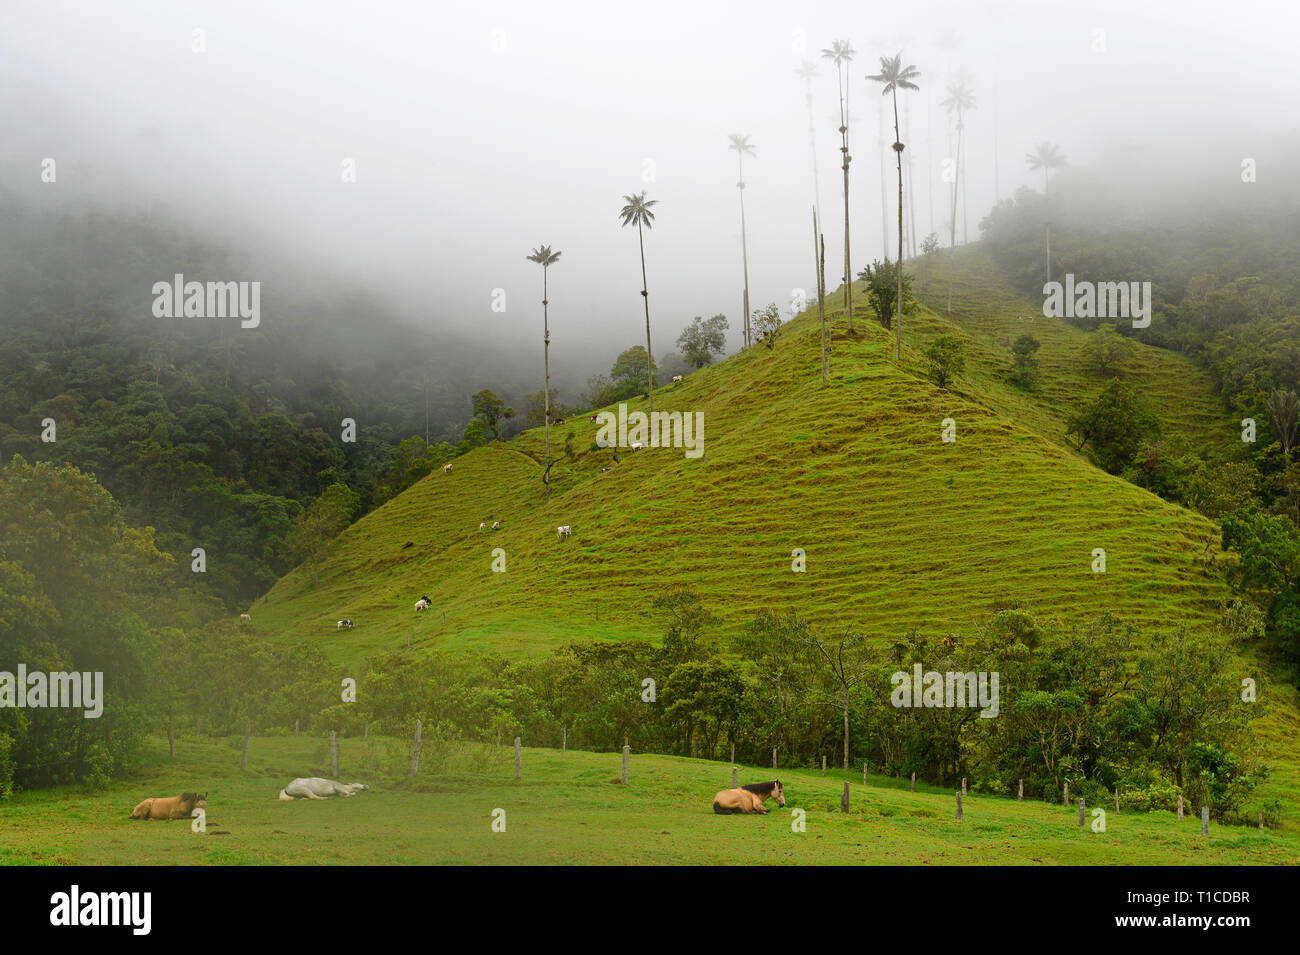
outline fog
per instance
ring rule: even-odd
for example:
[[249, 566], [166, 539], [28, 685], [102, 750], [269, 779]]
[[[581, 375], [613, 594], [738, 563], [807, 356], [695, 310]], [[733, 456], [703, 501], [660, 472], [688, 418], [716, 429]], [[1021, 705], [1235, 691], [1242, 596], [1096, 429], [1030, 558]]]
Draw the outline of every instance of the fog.
[[[881, 161], [889, 226], [894, 229], [893, 129], [882, 135], [879, 56], [898, 52], [920, 70], [919, 91], [902, 94], [918, 236], [948, 233], [947, 184], [940, 179], [942, 158], [952, 154], [951, 120], [940, 105], [955, 77], [967, 77], [978, 105], [965, 119], [968, 223], [958, 220], [957, 240], [979, 238], [978, 222], [995, 200], [1043, 181], [1023, 160], [1038, 141], [1056, 142], [1070, 162], [1052, 182], [1086, 181], [1088, 191], [1178, 200], [1199, 181], [1237, 185], [1241, 157], [1256, 157], [1261, 185], [1284, 179], [1282, 144], [1295, 139], [1300, 68], [1291, 49], [1300, 15], [1295, 3], [903, 3], [736, 4], [599, 2], [450, 4], [306, 2], [55, 2], [7, 5], [0, 15], [4, 192], [52, 209], [153, 210], [232, 245], [257, 280], [258, 259], [277, 260], [377, 294], [395, 312], [433, 337], [448, 333], [541, 354], [541, 270], [524, 257], [541, 243], [563, 252], [550, 274], [552, 377], [573, 383], [607, 367], [619, 349], [644, 341], [637, 235], [617, 218], [625, 195], [645, 189], [659, 203], [645, 249], [656, 354], [666, 353], [692, 316], [728, 315], [732, 349], [739, 344], [742, 278], [736, 159], [727, 135], [748, 133], [757, 152], [744, 163], [751, 308], [790, 302], [793, 289], [812, 287], [813, 162], [800, 61], [816, 62], [812, 105], [829, 285], [841, 274], [843, 221], [835, 70], [818, 52], [839, 38], [857, 48], [849, 71], [853, 272], [883, 255]], [[57, 183], [41, 183], [41, 161], [58, 160]], [[505, 312], [491, 310], [497, 289], [505, 290]]]

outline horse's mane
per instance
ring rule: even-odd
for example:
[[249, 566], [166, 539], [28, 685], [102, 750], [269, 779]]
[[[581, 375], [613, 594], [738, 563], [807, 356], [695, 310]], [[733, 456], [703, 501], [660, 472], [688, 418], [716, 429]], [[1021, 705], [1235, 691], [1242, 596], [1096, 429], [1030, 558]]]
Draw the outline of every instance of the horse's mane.
[[780, 785], [779, 780], [745, 785], [740, 788], [758, 795], [765, 796], [773, 792], [776, 787]]

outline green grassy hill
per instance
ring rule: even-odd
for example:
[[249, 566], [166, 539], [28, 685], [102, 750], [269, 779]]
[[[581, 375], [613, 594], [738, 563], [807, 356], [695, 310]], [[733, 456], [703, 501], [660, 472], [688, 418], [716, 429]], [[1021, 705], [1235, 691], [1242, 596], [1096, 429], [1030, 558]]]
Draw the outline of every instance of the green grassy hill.
[[[1300, 864], [1300, 835], [1213, 824], [1205, 837], [1194, 811], [1180, 824], [1172, 813], [1136, 813], [1107, 803], [1104, 833], [1078, 825], [1078, 807], [969, 794], [957, 822], [954, 793], [921, 784], [913, 794], [905, 781], [848, 772], [740, 767], [740, 783], [782, 778], [787, 808], [768, 802], [769, 816], [717, 816], [711, 810], [713, 795], [730, 785], [730, 764], [666, 756], [632, 755], [628, 786], [619, 785], [620, 756], [525, 748], [522, 779], [514, 780], [512, 747], [465, 744], [450, 750], [426, 749], [419, 776], [409, 777], [408, 741], [385, 738], [345, 739], [340, 742], [340, 776], [368, 782], [373, 789], [343, 800], [280, 802], [277, 791], [296, 775], [330, 775], [327, 740], [287, 737], [252, 739], [247, 771], [239, 769], [241, 738], [183, 737], [171, 762], [163, 739], [149, 740], [149, 774], [92, 795], [75, 788], [16, 794], [0, 822], [0, 865], [80, 865], [671, 864], [1218, 865]], [[195, 834], [187, 822], [144, 822], [127, 819], [133, 805], [148, 795], [174, 794], [187, 788], [208, 793], [207, 832]], [[851, 783], [850, 813], [839, 812], [843, 782]], [[806, 831], [792, 831], [793, 809], [804, 809]], [[492, 832], [493, 812], [505, 810], [505, 832]]]
[[[927, 307], [906, 322], [902, 365], [892, 361], [892, 338], [862, 304], [853, 337], [836, 311], [830, 384], [820, 385], [817, 316], [807, 312], [785, 326], [773, 351], [759, 346], [656, 391], [657, 410], [704, 412], [706, 455], [693, 461], [673, 447], [620, 453], [592, 449], [598, 426], [584, 416], [552, 430], [554, 495], [548, 506], [541, 485], [542, 431], [476, 450], [358, 522], [339, 537], [317, 571], [299, 567], [251, 610], [257, 629], [275, 640], [319, 639], [338, 663], [404, 645], [528, 653], [578, 638], [651, 637], [640, 614], [655, 596], [675, 584], [695, 589], [730, 628], [766, 609], [792, 609], [826, 626], [856, 627], [886, 642], [911, 629], [940, 634], [987, 616], [996, 601], [1012, 597], [1047, 619], [1084, 620], [1108, 609], [1130, 623], [1151, 626], [1207, 623], [1227, 591], [1202, 565], [1203, 553], [1220, 536], [1215, 523], [1098, 470], [1064, 442], [1065, 416], [1102, 386], [1078, 369], [1077, 350], [1084, 333], [1039, 314], [1029, 325], [1042, 343], [1043, 394], [1026, 396], [1001, 380], [1009, 360], [1004, 341], [1033, 306], [982, 274], [993, 270], [973, 252], [962, 258], [958, 288], [966, 303], [950, 320]], [[1165, 429], [1206, 447], [1232, 433], [1204, 375], [1182, 357], [1142, 346], [1124, 374], [1147, 383]], [[968, 341], [970, 373], [949, 393], [929, 382], [919, 350], [937, 334], [958, 334]], [[939, 282], [924, 263], [920, 282], [924, 301]], [[422, 592], [433, 598], [433, 611], [417, 615], [411, 608]], [[1093, 548], [1106, 550], [1106, 574], [1092, 573]], [[957, 423], [955, 443], [939, 440], [945, 417]], [[807, 572], [790, 569], [796, 547], [807, 551]], [[505, 551], [506, 572], [492, 572], [494, 548]], [[335, 633], [340, 616], [355, 620], [355, 631]], [[572, 525], [573, 539], [556, 542], [559, 524]], [[502, 530], [480, 532], [478, 524], [495, 520]]]

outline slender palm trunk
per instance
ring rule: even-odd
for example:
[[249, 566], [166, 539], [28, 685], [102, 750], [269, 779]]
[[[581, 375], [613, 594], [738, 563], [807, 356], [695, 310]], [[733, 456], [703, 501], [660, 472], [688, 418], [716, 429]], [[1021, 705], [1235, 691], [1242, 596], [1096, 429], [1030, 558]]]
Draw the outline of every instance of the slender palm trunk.
[[845, 310], [847, 314], [850, 334], [853, 330], [852, 287], [852, 278], [850, 258], [849, 189], [849, 165], [850, 161], [847, 132], [847, 91], [844, 87], [842, 76], [842, 69], [837, 63], [837, 75], [840, 86], [841, 113], [842, 161], [844, 203], [844, 219], [845, 239], [844, 248]]
[[814, 209], [820, 222], [820, 191], [815, 129], [815, 123], [813, 107], [811, 76], [806, 81], [806, 102], [809, 118], [810, 149], [812, 154], [814, 183]]
[[549, 353], [548, 284], [548, 266], [544, 264], [543, 268], [544, 274], [544, 362], [545, 372], [544, 395], [545, 419], [545, 452], [544, 456], [545, 468], [546, 497], [548, 504], [551, 496], [551, 490], [549, 476], [550, 459], [549, 454], [550, 407], [549, 402]]
[[818, 209], [813, 205], [814, 247], [818, 304], [821, 327], [821, 360], [822, 384], [826, 385], [828, 376], [827, 335], [824, 296], [824, 240], [820, 238]]
[[888, 262], [889, 240], [887, 201], [887, 174], [885, 168], [886, 156], [883, 111], [883, 97], [878, 102], [878, 147], [880, 155], [880, 191], [882, 238], [882, 256]]
[[953, 286], [953, 273], [955, 261], [955, 239], [958, 184], [960, 180], [962, 131], [964, 127], [960, 104], [957, 108], [957, 133], [955, 165], [951, 194], [950, 235], [949, 282], [947, 313], [951, 315], [951, 309]]
[[638, 221], [638, 231], [643, 279], [643, 286], [642, 295], [645, 308], [647, 343], [646, 351], [647, 355], [648, 390], [649, 398], [649, 409], [653, 414], [653, 393], [654, 389], [650, 323], [648, 304], [648, 284], [646, 278], [642, 224]]
[[850, 723], [849, 716], [849, 694], [846, 688], [844, 697], [843, 714], [843, 768], [846, 772], [849, 768]]
[[895, 326], [896, 338], [895, 359], [899, 359], [901, 355], [901, 319], [903, 311], [903, 214], [904, 210], [903, 199], [902, 159], [903, 147], [899, 127], [897, 104], [897, 93], [895, 88], [893, 98], [896, 139], [895, 147], [897, 163], [898, 187], [898, 288], [895, 309]]
[[[1046, 226], [1046, 252], [1047, 282], [1052, 282], [1051, 273], [1050, 232], [1050, 207], [1049, 205]], [[1049, 191], [1049, 173], [1048, 168], [1044, 165], [1045, 185], [1045, 204], [1050, 204]]]
[[752, 344], [752, 331], [750, 325], [749, 289], [748, 280], [746, 227], [744, 203], [743, 156], [738, 149], [738, 188], [740, 196], [740, 204], [742, 235], [742, 255], [744, 275], [744, 288], [743, 305], [744, 311], [743, 334], [746, 348]]
[[[916, 222], [914, 176], [914, 169], [912, 159], [912, 154], [908, 154], [907, 173], [908, 227], [908, 246], [911, 257], [915, 258], [918, 254], [916, 238]], [[909, 130], [908, 141], [911, 141], [910, 128], [910, 105], [905, 103], [904, 124]]]

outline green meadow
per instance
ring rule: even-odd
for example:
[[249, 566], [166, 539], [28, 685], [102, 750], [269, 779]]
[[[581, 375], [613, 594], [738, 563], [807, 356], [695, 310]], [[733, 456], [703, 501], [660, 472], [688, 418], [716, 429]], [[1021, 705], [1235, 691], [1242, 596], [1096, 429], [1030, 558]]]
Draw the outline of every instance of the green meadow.
[[[156, 865], [578, 864], [1155, 865], [1300, 865], [1300, 833], [1212, 825], [1206, 837], [1193, 810], [1180, 825], [1174, 814], [1105, 810], [1105, 832], [1093, 832], [1092, 806], [1079, 827], [1077, 803], [1071, 806], [969, 793], [961, 822], [955, 819], [955, 793], [902, 780], [833, 771], [777, 769], [786, 790], [786, 809], [770, 800], [766, 816], [718, 816], [710, 808], [715, 792], [730, 786], [730, 764], [674, 757], [632, 754], [628, 786], [620, 785], [620, 755], [524, 748], [522, 779], [514, 779], [513, 747], [473, 744], [423, 751], [419, 776], [410, 776], [409, 741], [381, 738], [340, 740], [340, 778], [368, 782], [373, 789], [346, 799], [280, 802], [277, 791], [296, 775], [330, 775], [328, 742], [297, 737], [253, 738], [247, 771], [239, 769], [242, 740], [182, 737], [171, 761], [164, 740], [149, 741], [146, 773], [95, 795], [70, 789], [16, 795], [0, 815], [0, 865]], [[206, 833], [195, 833], [187, 822], [134, 822], [127, 817], [138, 799], [195, 788], [208, 791]], [[743, 766], [740, 783], [771, 780], [773, 770]], [[850, 782], [850, 813], [839, 811], [843, 782]], [[793, 831], [794, 809], [804, 810], [805, 832]], [[493, 832], [494, 810], [504, 810], [505, 832]]]

